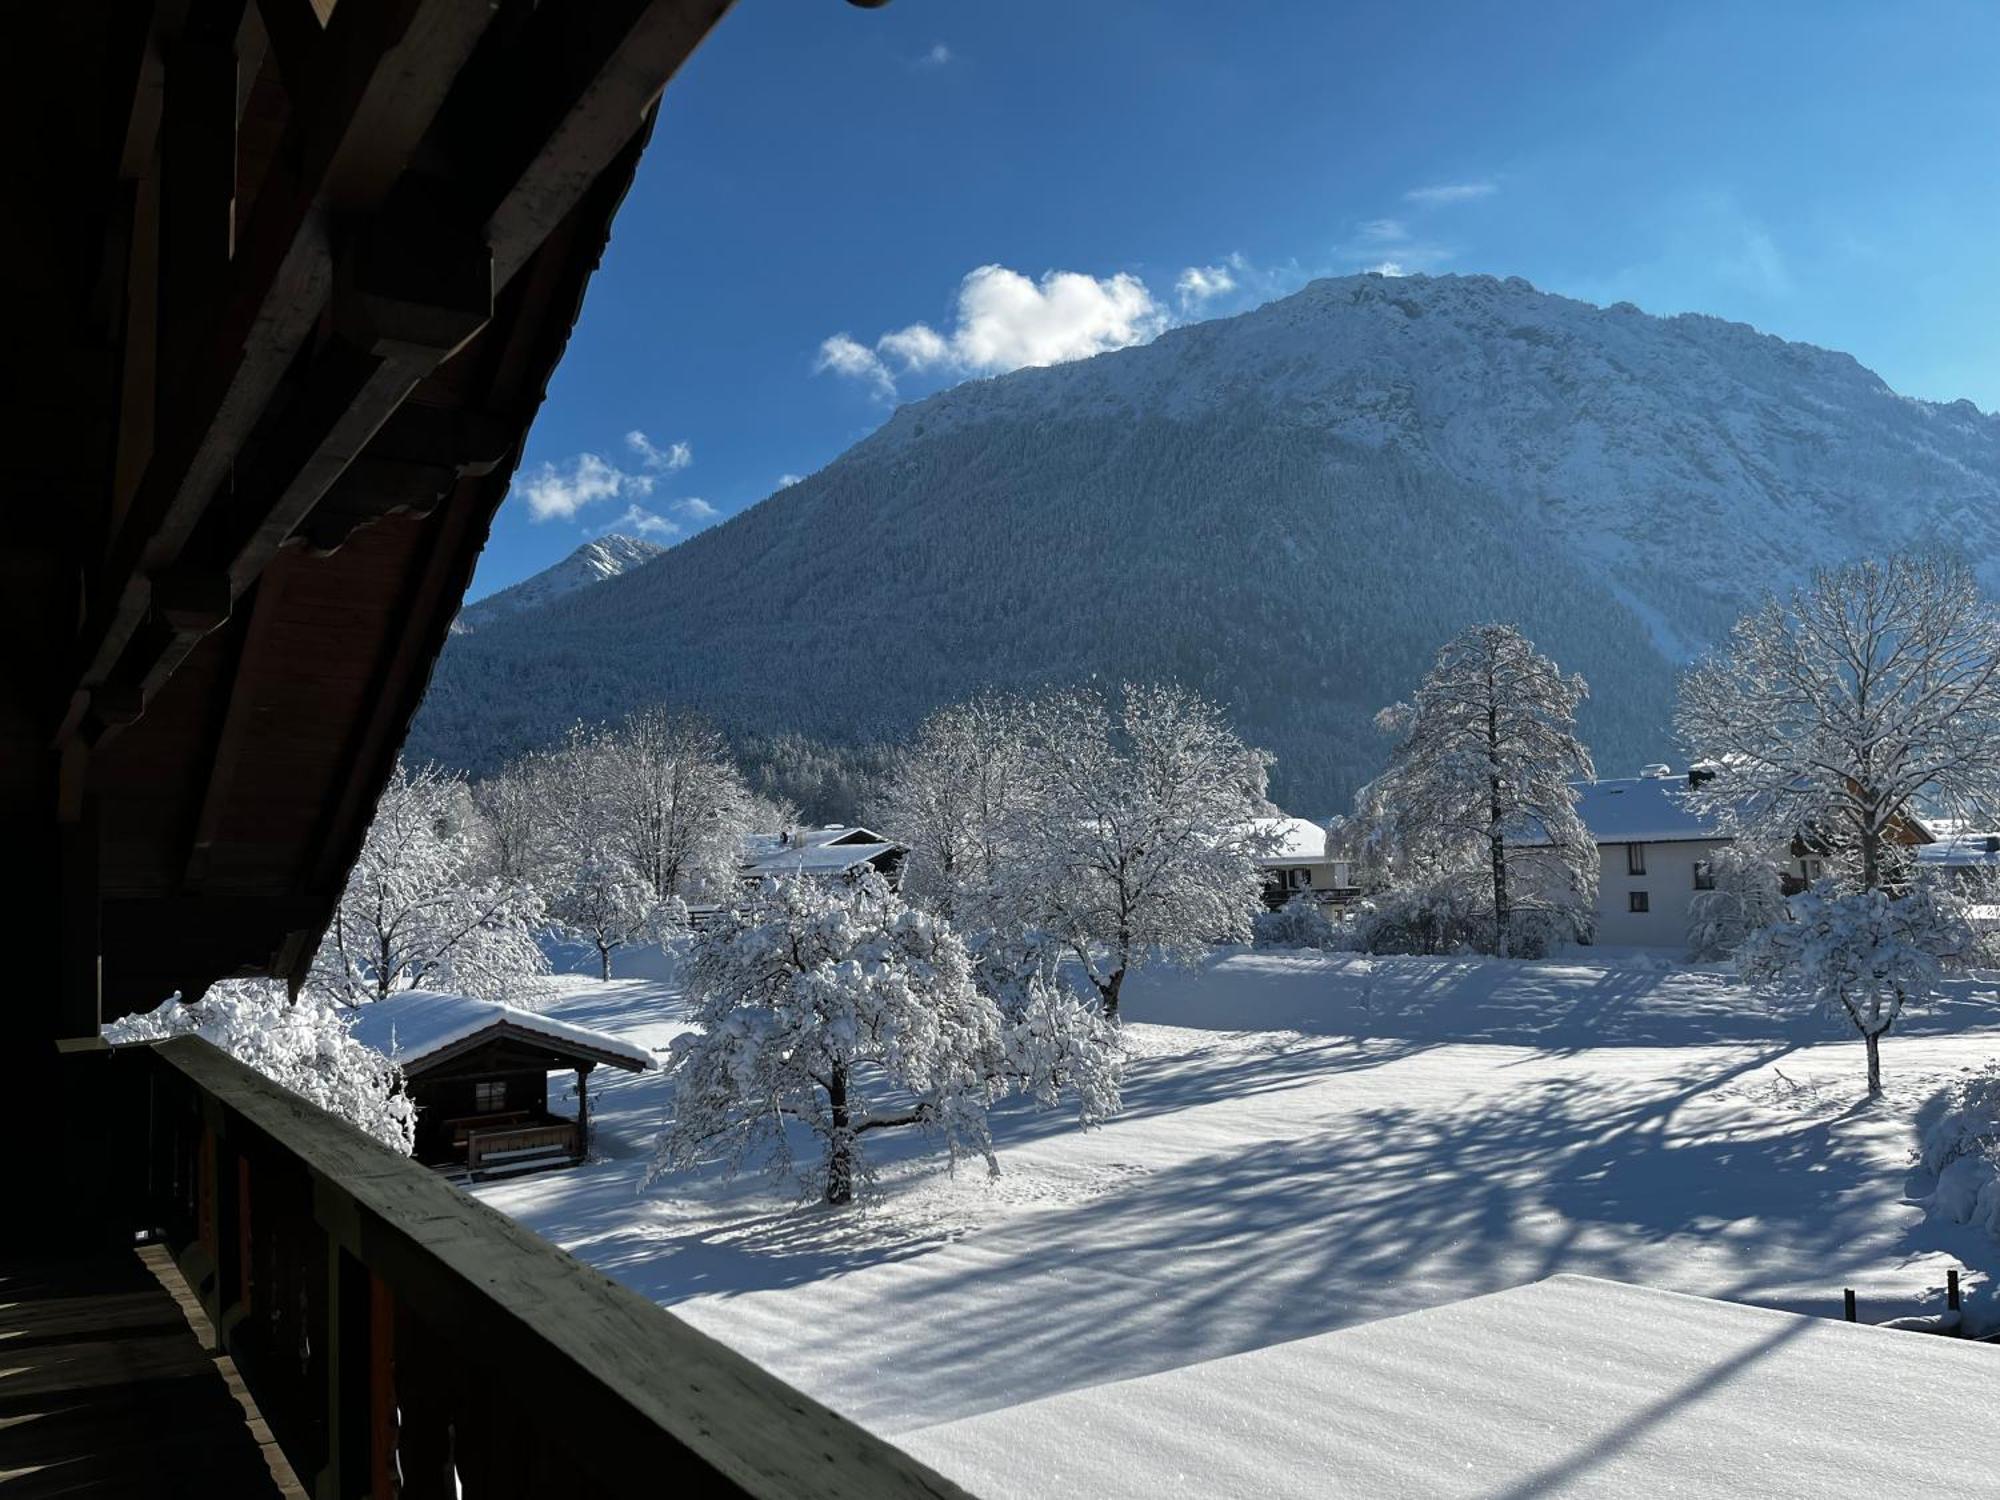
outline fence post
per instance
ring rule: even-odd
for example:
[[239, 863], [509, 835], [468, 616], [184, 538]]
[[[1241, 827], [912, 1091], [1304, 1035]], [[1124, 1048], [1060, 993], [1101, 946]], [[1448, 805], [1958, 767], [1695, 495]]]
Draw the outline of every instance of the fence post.
[[1846, 1288], [1844, 1292], [1844, 1312], [1845, 1320], [1851, 1323], [1857, 1322], [1856, 1294], [1853, 1288]]
[[1947, 1270], [1947, 1306], [1949, 1311], [1958, 1312], [1961, 1307], [1960, 1272], [1956, 1267]]

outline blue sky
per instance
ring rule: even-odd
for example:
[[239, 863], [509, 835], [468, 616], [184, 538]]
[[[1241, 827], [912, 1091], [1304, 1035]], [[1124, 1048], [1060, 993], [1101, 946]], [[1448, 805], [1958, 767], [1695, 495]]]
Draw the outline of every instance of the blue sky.
[[2000, 117], [1992, 104], [2000, 6], [1977, 4], [1371, 4], [1125, 0], [900, 0], [873, 12], [832, 0], [741, 0], [666, 93], [661, 120], [477, 575], [475, 596], [528, 575], [610, 528], [676, 539], [752, 504], [833, 458], [904, 401], [963, 378], [1142, 340], [1169, 322], [1240, 311], [1319, 276], [1373, 268], [1522, 275], [1547, 290], [1659, 312], [1704, 311], [1851, 353], [1906, 394], [2000, 407]]

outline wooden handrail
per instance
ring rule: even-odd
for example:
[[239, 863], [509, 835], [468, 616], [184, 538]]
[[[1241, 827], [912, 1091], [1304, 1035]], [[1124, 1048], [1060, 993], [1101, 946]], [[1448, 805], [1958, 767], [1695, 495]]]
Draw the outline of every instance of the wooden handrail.
[[151, 1044], [151, 1187], [169, 1240], [288, 1457], [321, 1495], [488, 1495], [622, 1493], [632, 1488], [762, 1497], [963, 1497], [960, 1488], [755, 1364], [196, 1037]]

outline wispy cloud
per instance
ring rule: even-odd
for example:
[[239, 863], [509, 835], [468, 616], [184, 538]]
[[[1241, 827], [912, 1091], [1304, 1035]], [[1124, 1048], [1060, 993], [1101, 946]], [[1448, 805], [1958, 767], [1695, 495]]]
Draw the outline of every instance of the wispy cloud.
[[1453, 247], [1415, 236], [1406, 221], [1390, 218], [1379, 218], [1361, 221], [1348, 241], [1334, 248], [1345, 270], [1359, 269], [1391, 276], [1400, 276], [1430, 269], [1449, 261], [1457, 254]]
[[719, 509], [701, 497], [687, 497], [673, 501], [670, 508], [685, 520], [698, 524], [712, 520], [721, 514]]
[[1410, 189], [1403, 196], [1405, 201], [1430, 207], [1449, 205], [1489, 197], [1498, 192], [1498, 185], [1489, 179], [1442, 183]]
[[954, 59], [955, 55], [946, 43], [941, 41], [936, 43], [919, 56], [913, 60], [913, 66], [925, 69], [941, 68], [951, 63]]
[[616, 518], [596, 528], [596, 535], [615, 533], [638, 536], [657, 541], [667, 541], [680, 535], [682, 528], [658, 513], [632, 503]]
[[685, 441], [675, 441], [663, 446], [655, 445], [643, 431], [635, 429], [625, 435], [626, 443], [639, 458], [646, 469], [656, 472], [674, 472], [688, 468], [693, 461], [691, 444]]
[[1235, 291], [1238, 285], [1234, 271], [1228, 263], [1208, 266], [1191, 266], [1184, 269], [1176, 281], [1176, 298], [1183, 313], [1192, 313]]
[[576, 455], [561, 466], [545, 462], [514, 483], [526, 504], [533, 522], [573, 519], [582, 509], [605, 500], [649, 496], [655, 483], [652, 476], [625, 472], [595, 453], [584, 452]]
[[1101, 278], [1073, 271], [1048, 271], [1037, 280], [1004, 266], [989, 264], [969, 272], [959, 286], [951, 323], [943, 331], [921, 322], [885, 333], [868, 346], [844, 332], [822, 341], [815, 372], [830, 371], [866, 384], [879, 399], [893, 398], [898, 376], [925, 374], [978, 375], [1065, 362], [1147, 341], [1168, 325], [1169, 315], [1140, 278], [1124, 272]]
[[777, 489], [784, 489], [801, 482], [804, 476], [788, 472], [780, 475], [777, 484]]

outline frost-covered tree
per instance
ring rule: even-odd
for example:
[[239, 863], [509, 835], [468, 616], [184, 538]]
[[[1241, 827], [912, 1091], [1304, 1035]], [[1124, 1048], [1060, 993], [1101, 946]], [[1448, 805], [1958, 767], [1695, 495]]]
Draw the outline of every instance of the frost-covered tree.
[[1077, 1070], [1068, 1050], [1106, 1044], [1104, 1031], [1079, 1030], [1058, 999], [1038, 994], [1012, 1019], [974, 983], [972, 961], [962, 940], [938, 917], [904, 904], [880, 878], [871, 875], [849, 885], [794, 879], [770, 882], [754, 910], [697, 936], [687, 971], [687, 993], [700, 1029], [675, 1039], [670, 1067], [676, 1081], [673, 1118], [660, 1140], [654, 1171], [688, 1168], [719, 1154], [734, 1168], [761, 1153], [775, 1172], [792, 1169], [789, 1127], [809, 1129], [822, 1149], [806, 1180], [830, 1204], [848, 1203], [869, 1174], [863, 1142], [878, 1131], [912, 1126], [939, 1137], [951, 1152], [974, 1151], [996, 1172], [986, 1115], [989, 1104], [1013, 1088], [1052, 1097]]
[[495, 1000], [518, 994], [548, 967], [534, 936], [542, 917], [540, 898], [525, 883], [494, 873], [486, 833], [466, 783], [429, 768], [410, 773], [399, 763], [386, 789], [313, 965], [312, 984], [323, 995], [350, 1005], [416, 987], [444, 988]]
[[1980, 819], [2000, 805], [2000, 619], [1968, 569], [1954, 562], [1897, 556], [1820, 572], [1785, 601], [1773, 598], [1737, 623], [1726, 646], [1696, 666], [1682, 680], [1676, 717], [1679, 735], [1694, 754], [1713, 763], [1716, 774], [1692, 793], [1693, 804], [1723, 819], [1743, 838], [1780, 850], [1805, 836], [1845, 884], [1872, 892], [1902, 877], [1895, 833], [1917, 811]]
[[982, 696], [932, 713], [920, 726], [912, 742], [897, 751], [869, 810], [870, 821], [910, 849], [901, 888], [910, 898], [955, 921], [977, 918], [989, 904], [1011, 824], [1022, 814], [1028, 793], [1020, 710], [1016, 703]]
[[1714, 961], [1734, 955], [1752, 934], [1786, 917], [1780, 871], [1769, 852], [1738, 840], [1719, 846], [1708, 860], [1709, 887], [1696, 892], [1691, 899], [1689, 921], [1690, 956], [1696, 961]]
[[[1371, 789], [1379, 816], [1387, 816], [1401, 857], [1426, 885], [1443, 881], [1455, 891], [1475, 868], [1483, 872], [1495, 953], [1515, 952], [1517, 919], [1522, 911], [1561, 911], [1580, 929], [1594, 906], [1598, 869], [1597, 849], [1577, 814], [1574, 781], [1595, 775], [1590, 755], [1576, 734], [1576, 714], [1589, 689], [1580, 675], [1567, 675], [1511, 625], [1486, 624], [1465, 631], [1442, 647], [1411, 702], [1384, 710], [1377, 723], [1398, 737], [1388, 768]], [[1534, 877], [1525, 879], [1518, 866], [1534, 860]]]
[[1039, 930], [1064, 946], [1094, 987], [1106, 1015], [1115, 1017], [1127, 973], [1153, 955], [1190, 962], [1216, 942], [1247, 942], [1262, 904], [1262, 875], [1255, 861], [1267, 843], [1251, 821], [1271, 811], [1265, 795], [1270, 756], [1241, 742], [1216, 706], [1181, 688], [1126, 685], [1113, 697], [1089, 689], [1054, 694], [1028, 702], [1019, 711], [1025, 789], [1009, 822], [1005, 854], [994, 873], [996, 912], [1018, 930]]
[[1967, 936], [1957, 907], [1927, 880], [1896, 896], [1882, 889], [1842, 889], [1830, 879], [1790, 898], [1792, 920], [1777, 922], [1751, 935], [1739, 952], [1739, 966], [1747, 979], [1777, 986], [1794, 986], [1852, 1024], [1866, 1045], [1868, 1092], [1872, 1099], [1882, 1094], [1879, 1045], [1906, 1009], [1929, 999], [1941, 977], [1942, 959], [1967, 947]]
[[599, 957], [601, 979], [611, 978], [611, 955], [621, 948], [655, 939], [662, 934], [666, 904], [658, 900], [649, 884], [614, 854], [599, 851], [566, 864], [547, 887], [547, 913], [566, 930], [590, 942]]
[[659, 706], [639, 711], [615, 728], [587, 736], [589, 774], [594, 778], [598, 809], [605, 821], [606, 847], [646, 880], [660, 902], [733, 884], [747, 827], [749, 792], [731, 758], [727, 742], [713, 724], [699, 715]]
[[390, 1149], [407, 1156], [414, 1148], [415, 1107], [403, 1089], [402, 1071], [394, 1061], [353, 1039], [339, 1009], [312, 993], [291, 1004], [283, 986], [269, 981], [222, 981], [190, 1005], [173, 997], [151, 1012], [127, 1017], [104, 1030], [112, 1043], [149, 1042], [187, 1034], [198, 1035], [313, 1104], [348, 1121]]

